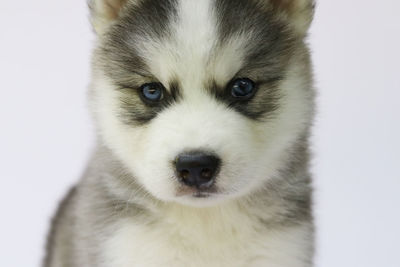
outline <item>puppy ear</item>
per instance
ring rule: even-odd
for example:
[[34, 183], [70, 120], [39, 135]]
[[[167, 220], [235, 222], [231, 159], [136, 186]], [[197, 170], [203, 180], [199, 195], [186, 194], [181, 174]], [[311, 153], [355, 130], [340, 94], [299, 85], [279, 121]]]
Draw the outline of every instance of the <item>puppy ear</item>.
[[99, 34], [102, 33], [109, 23], [118, 18], [122, 9], [129, 0], [88, 0], [88, 4], [90, 9], [91, 17], [91, 22], [95, 32]]
[[314, 13], [315, 5], [315, 0], [269, 0], [275, 10], [284, 16], [300, 35], [305, 35], [312, 21]]

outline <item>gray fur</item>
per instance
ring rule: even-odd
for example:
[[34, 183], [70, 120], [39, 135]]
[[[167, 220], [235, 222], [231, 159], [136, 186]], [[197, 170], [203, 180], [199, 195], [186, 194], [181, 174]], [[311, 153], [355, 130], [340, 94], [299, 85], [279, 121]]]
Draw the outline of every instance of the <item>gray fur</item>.
[[[166, 204], [154, 197], [141, 185], [112, 149], [108, 147], [100, 137], [86, 172], [76, 187], [74, 187], [62, 203], [53, 221], [47, 245], [47, 254], [43, 267], [106, 267], [100, 245], [116, 231], [117, 222], [124, 218], [134, 218], [137, 223], [158, 226], [164, 220], [160, 215], [165, 209]], [[285, 78], [288, 64], [292, 59], [305, 66], [302, 74], [310, 85], [309, 91], [303, 93], [309, 96], [310, 105], [313, 105], [314, 94], [311, 87], [312, 80], [308, 52], [303, 40], [303, 36], [298, 35], [288, 22], [275, 14], [271, 5], [266, 8], [257, 1], [231, 0], [215, 0], [216, 15], [220, 19], [218, 27], [219, 41], [215, 49], [222, 46], [225, 40], [240, 31], [251, 32], [245, 67], [236, 77], [255, 77], [259, 80], [257, 96], [247, 103], [235, 103], [227, 96], [226, 85], [220, 85], [210, 77], [203, 86], [222, 103], [251, 120], [262, 122], [279, 112], [280, 84]], [[129, 1], [122, 10], [120, 16], [100, 38], [100, 44], [94, 54], [94, 67], [104, 69], [107, 76], [119, 90], [121, 109], [117, 111], [124, 123], [133, 127], [144, 127], [171, 105], [182, 100], [179, 79], [172, 80], [167, 84], [166, 103], [156, 108], [147, 106], [140, 99], [138, 90], [141, 84], [154, 80], [145, 60], [140, 57], [134, 42], [135, 38], [146, 36], [160, 40], [168, 37], [169, 31], [168, 25], [176, 16], [176, 0], [144, 0], [140, 1]], [[304, 266], [311, 266], [313, 246], [312, 201], [311, 179], [308, 171], [309, 153], [308, 149], [309, 121], [304, 130], [294, 143], [290, 145], [287, 152], [289, 156], [275, 177], [241, 200], [240, 204], [244, 211], [243, 215], [262, 223], [259, 232], [274, 231], [303, 224], [310, 225], [309, 239], [309, 255], [304, 255]], [[97, 94], [92, 90], [91, 96]]]
[[[128, 217], [134, 217], [136, 221], [145, 224], [157, 224], [160, 220], [157, 209], [161, 209], [157, 200], [145, 192], [139, 185], [134, 182], [135, 180], [109, 149], [100, 146], [89, 163], [89, 167], [81, 181], [64, 200], [53, 222], [52, 229], [47, 248], [47, 256], [44, 263], [44, 267], [64, 267], [103, 266], [101, 252], [98, 244], [111, 235], [118, 220]], [[279, 176], [242, 202], [243, 207], [253, 219], [261, 221], [265, 228], [271, 231], [303, 223], [312, 221], [310, 176], [308, 172], [308, 157], [307, 140], [301, 138], [292, 149], [293, 156], [281, 173], [285, 180]], [[273, 214], [264, 215], [263, 209], [274, 210]], [[63, 262], [62, 266], [56, 263]]]
[[[239, 0], [229, 1], [220, 0], [215, 3], [216, 14], [219, 19], [219, 44], [216, 45], [214, 53], [218, 53], [218, 49], [231, 37], [240, 32], [247, 32], [248, 43], [246, 59], [241, 72], [237, 73], [237, 77], [251, 77], [258, 80], [258, 95], [248, 103], [238, 103], [229, 98], [230, 92], [226, 90], [226, 84], [218, 86], [214, 80], [206, 81], [204, 86], [219, 99], [243, 114], [254, 119], [259, 119], [277, 109], [278, 105], [279, 91], [275, 89], [285, 75], [285, 68], [295, 46], [300, 46], [292, 30], [286, 21], [279, 20], [274, 14], [272, 9], [263, 10], [256, 2]], [[139, 98], [138, 93], [141, 84], [148, 80], [157, 80], [150, 72], [144, 60], [140, 56], [134, 40], [141, 38], [147, 38], [161, 41], [168, 38], [169, 32], [168, 24], [176, 17], [175, 0], [163, 1], [143, 1], [139, 4], [125, 10], [118, 21], [110, 28], [96, 54], [106, 70], [108, 75], [121, 90], [121, 119], [128, 123], [146, 123], [156, 116], [161, 110], [177, 99], [173, 95], [169, 96], [165, 104], [157, 108], [147, 108]], [[175, 84], [176, 96], [179, 92], [179, 83], [172, 80], [169, 84]]]

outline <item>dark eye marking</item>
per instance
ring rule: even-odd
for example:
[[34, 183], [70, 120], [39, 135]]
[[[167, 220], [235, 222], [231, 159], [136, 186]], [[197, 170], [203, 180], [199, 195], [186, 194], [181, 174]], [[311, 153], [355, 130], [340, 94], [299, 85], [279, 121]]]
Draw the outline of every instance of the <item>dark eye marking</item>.
[[133, 82], [120, 83], [116, 83], [120, 96], [121, 110], [119, 115], [124, 123], [129, 124], [144, 124], [149, 122], [165, 109], [172, 105], [180, 100], [181, 96], [178, 82], [174, 80], [168, 83], [169, 90], [167, 90], [161, 82], [151, 82], [142, 84]]
[[267, 118], [267, 116], [272, 116], [274, 111], [279, 107], [279, 100], [281, 96], [279, 92], [279, 83], [283, 80], [284, 76], [278, 76], [272, 77], [261, 77], [261, 79], [256, 80], [252, 80], [248, 78], [233, 78], [223, 89], [214, 82], [211, 81], [208, 86], [211, 94], [215, 96], [217, 100], [225, 103], [228, 107], [233, 109], [245, 116], [255, 120], [259, 120]]
[[164, 96], [165, 92], [165, 88], [164, 87], [161, 83], [153, 82], [152, 83], [148, 83], [144, 84], [140, 87], [140, 95], [143, 101], [148, 104], [152, 105], [156, 104], [162, 100]]

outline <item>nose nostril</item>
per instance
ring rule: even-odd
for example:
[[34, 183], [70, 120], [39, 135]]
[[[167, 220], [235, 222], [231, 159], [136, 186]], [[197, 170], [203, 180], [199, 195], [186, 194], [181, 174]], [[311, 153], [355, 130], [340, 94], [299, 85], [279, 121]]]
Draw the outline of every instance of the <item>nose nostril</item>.
[[187, 170], [183, 170], [179, 172], [179, 175], [181, 179], [186, 180], [189, 178], [190, 174], [191, 173]]

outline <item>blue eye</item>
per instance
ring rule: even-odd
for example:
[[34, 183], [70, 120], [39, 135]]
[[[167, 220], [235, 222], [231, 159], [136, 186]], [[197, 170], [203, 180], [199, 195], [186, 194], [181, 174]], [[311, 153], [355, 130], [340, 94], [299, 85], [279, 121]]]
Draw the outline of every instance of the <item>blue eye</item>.
[[141, 86], [141, 93], [144, 99], [148, 101], [155, 102], [159, 101], [162, 99], [163, 95], [163, 85], [160, 83], [148, 83]]
[[231, 85], [231, 93], [233, 97], [240, 98], [246, 98], [250, 97], [254, 94], [255, 90], [255, 83], [251, 80], [247, 78], [240, 78], [235, 80], [234, 80]]

